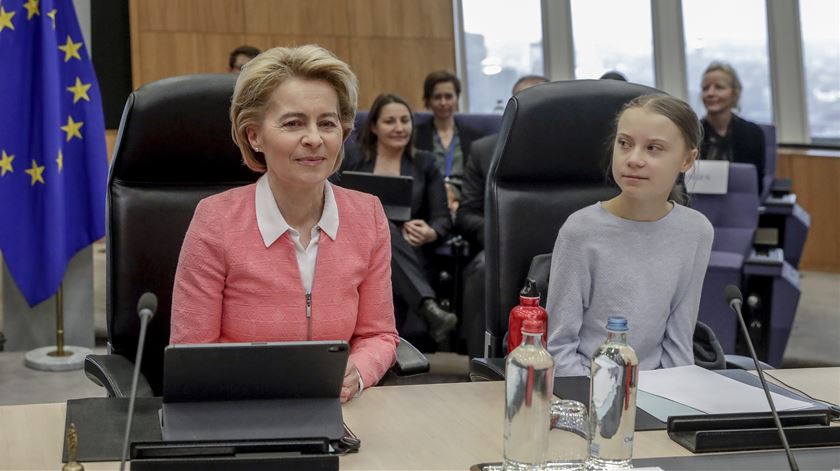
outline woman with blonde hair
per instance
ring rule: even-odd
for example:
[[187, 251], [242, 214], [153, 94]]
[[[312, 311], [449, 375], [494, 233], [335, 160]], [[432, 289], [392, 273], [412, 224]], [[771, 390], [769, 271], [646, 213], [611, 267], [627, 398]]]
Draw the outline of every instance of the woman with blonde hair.
[[756, 168], [760, 194], [762, 190], [765, 164], [765, 147], [764, 134], [759, 126], [738, 116], [734, 111], [740, 109], [739, 104], [742, 91], [741, 82], [734, 68], [729, 64], [722, 62], [712, 62], [704, 72], [701, 84], [702, 100], [707, 112], [706, 116], [702, 119], [704, 134], [700, 158], [708, 160], [724, 160], [734, 162], [753, 164]]
[[238, 77], [230, 107], [231, 133], [248, 167], [263, 174], [256, 183], [205, 198], [198, 205], [181, 250], [173, 291], [171, 343], [251, 342], [317, 340], [348, 340], [350, 354], [341, 394], [342, 402], [356, 396], [366, 387], [376, 384], [396, 359], [397, 337], [391, 292], [389, 227], [378, 198], [333, 186], [326, 179], [342, 164], [344, 139], [351, 133], [356, 110], [358, 87], [356, 77], [347, 65], [323, 48], [311, 45], [295, 48], [272, 48], [253, 59]]

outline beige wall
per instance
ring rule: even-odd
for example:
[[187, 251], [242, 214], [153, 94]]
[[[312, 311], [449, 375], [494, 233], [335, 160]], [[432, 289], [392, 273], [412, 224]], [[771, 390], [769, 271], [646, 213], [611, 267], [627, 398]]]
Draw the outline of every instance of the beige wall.
[[451, 0], [130, 0], [132, 75], [134, 88], [164, 77], [194, 73], [227, 71], [228, 52], [240, 45], [248, 44], [262, 49], [316, 43], [333, 51], [337, 56], [350, 64], [360, 80], [360, 109], [367, 109], [377, 93], [390, 92], [403, 96], [418, 110], [422, 109], [422, 81], [428, 72], [439, 69], [455, 70], [455, 59]]

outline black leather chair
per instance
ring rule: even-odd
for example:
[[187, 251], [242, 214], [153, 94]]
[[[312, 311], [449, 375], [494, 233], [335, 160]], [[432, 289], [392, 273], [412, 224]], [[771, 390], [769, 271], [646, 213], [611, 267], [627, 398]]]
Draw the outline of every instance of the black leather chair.
[[485, 358], [503, 357], [502, 340], [507, 330], [509, 310], [518, 303], [518, 295], [534, 256], [552, 251], [559, 228], [570, 214], [590, 204], [613, 197], [617, 194], [617, 187], [607, 183], [604, 163], [609, 157], [608, 143], [616, 114], [626, 102], [640, 95], [658, 92], [651, 88], [631, 83], [607, 80], [582, 80], [548, 83], [523, 91], [510, 99], [504, 114], [498, 142], [489, 172], [485, 206], [486, 296], [486, 333]]
[[[138, 387], [138, 396], [160, 395], [162, 386], [163, 352], [169, 342], [171, 299], [174, 277], [182, 242], [196, 206], [202, 198], [234, 187], [253, 183], [260, 176], [244, 166], [238, 149], [231, 139], [228, 112], [236, 76], [229, 74], [204, 74], [169, 78], [143, 86], [129, 96], [123, 113], [108, 182], [108, 211], [106, 269], [107, 275], [107, 297], [108, 355], [89, 355], [85, 363], [85, 372], [92, 381], [105, 387], [109, 396], [120, 397], [129, 395], [140, 325], [136, 307], [139, 298], [146, 290], [158, 296], [157, 315], [150, 321], [142, 362], [143, 378]], [[406, 342], [402, 342], [398, 351], [398, 363], [392, 370], [395, 374], [410, 374], [428, 371], [428, 360]]]

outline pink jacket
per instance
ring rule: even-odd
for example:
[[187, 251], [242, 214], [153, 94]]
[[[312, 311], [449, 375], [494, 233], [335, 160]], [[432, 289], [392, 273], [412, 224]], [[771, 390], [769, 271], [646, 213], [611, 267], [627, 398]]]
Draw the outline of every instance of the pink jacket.
[[350, 361], [356, 366], [366, 387], [376, 384], [395, 361], [398, 338], [395, 326], [391, 280], [390, 228], [379, 200], [374, 196], [332, 186], [339, 215], [339, 227], [335, 241], [321, 231], [311, 297], [311, 319], [306, 318], [306, 298], [298, 267], [294, 246], [288, 231], [266, 248], [257, 225], [255, 203], [256, 184], [252, 184], [205, 198], [198, 205], [182, 246], [174, 284], [171, 319], [171, 343], [251, 342], [266, 341], [345, 340], [351, 345]]

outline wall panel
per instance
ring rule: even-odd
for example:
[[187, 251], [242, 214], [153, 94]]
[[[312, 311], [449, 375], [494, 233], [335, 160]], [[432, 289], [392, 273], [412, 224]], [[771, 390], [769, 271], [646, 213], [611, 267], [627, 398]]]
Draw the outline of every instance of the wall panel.
[[840, 273], [840, 152], [787, 148], [780, 148], [777, 175], [781, 178], [791, 178], [792, 187], [797, 196], [797, 202], [811, 215], [811, 225], [800, 266], [801, 270], [826, 271]]
[[249, 44], [264, 50], [270, 47], [318, 43], [350, 64], [360, 79], [360, 108], [367, 108], [378, 92], [400, 93], [417, 108], [421, 110], [422, 80], [429, 71], [440, 69], [455, 70], [455, 59], [451, 0], [130, 0], [132, 51], [132, 78], [134, 87], [169, 76], [193, 73], [227, 71], [227, 53], [240, 44]]
[[[367, 109], [378, 93], [396, 93], [405, 98], [413, 107], [415, 111], [423, 109], [422, 98], [422, 82], [428, 71], [451, 68], [447, 60], [455, 54], [452, 42], [443, 40], [429, 40], [421, 42], [411, 39], [371, 38], [356, 38], [350, 42], [350, 61], [360, 80], [360, 108]], [[407, 61], [406, 57], [413, 58]]]

